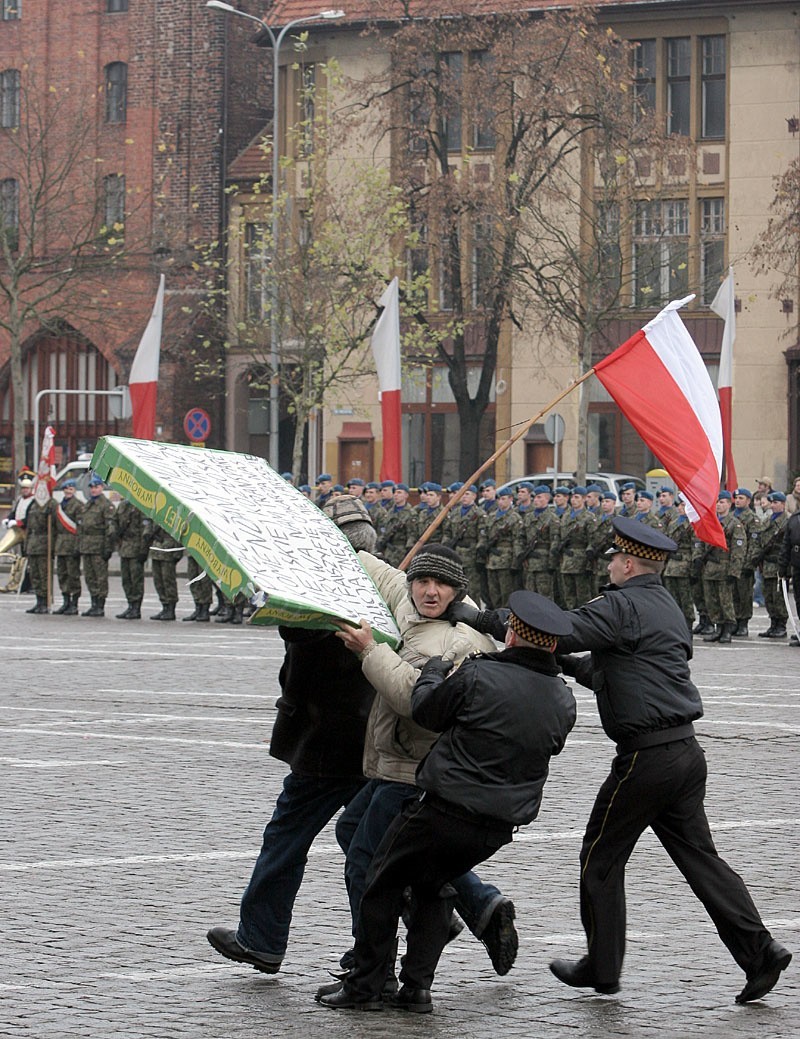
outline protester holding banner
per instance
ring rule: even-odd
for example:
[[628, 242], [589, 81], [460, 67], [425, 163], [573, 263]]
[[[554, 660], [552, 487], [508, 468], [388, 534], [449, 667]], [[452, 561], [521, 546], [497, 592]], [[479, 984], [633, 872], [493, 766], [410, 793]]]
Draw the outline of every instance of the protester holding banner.
[[58, 581], [63, 599], [62, 605], [57, 609], [53, 610], [53, 614], [78, 615], [78, 602], [81, 594], [80, 557], [78, 533], [78, 524], [85, 507], [84, 503], [76, 496], [76, 481], [68, 478], [61, 486], [63, 493], [62, 501], [57, 505], [55, 516], [55, 531], [54, 548]]

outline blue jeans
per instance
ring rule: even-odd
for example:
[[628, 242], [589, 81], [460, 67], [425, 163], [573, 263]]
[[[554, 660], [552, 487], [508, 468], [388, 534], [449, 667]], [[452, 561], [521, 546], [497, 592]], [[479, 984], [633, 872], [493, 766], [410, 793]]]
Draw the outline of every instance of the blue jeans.
[[[353, 930], [355, 936], [360, 904], [366, 885], [366, 876], [376, 850], [389, 826], [407, 801], [420, 797], [419, 787], [408, 784], [373, 779], [354, 797], [336, 822], [336, 838], [346, 856], [345, 869], [345, 882], [350, 902]], [[494, 910], [504, 897], [495, 886], [483, 883], [474, 872], [469, 872], [450, 882], [457, 894], [455, 908], [473, 934], [480, 937]]]
[[341, 807], [347, 805], [360, 790], [364, 781], [330, 778], [303, 777], [291, 772], [286, 777], [271, 819], [265, 828], [262, 846], [249, 883], [242, 898], [237, 939], [245, 948], [280, 961], [286, 951], [294, 903], [303, 878], [308, 852], [314, 840]]

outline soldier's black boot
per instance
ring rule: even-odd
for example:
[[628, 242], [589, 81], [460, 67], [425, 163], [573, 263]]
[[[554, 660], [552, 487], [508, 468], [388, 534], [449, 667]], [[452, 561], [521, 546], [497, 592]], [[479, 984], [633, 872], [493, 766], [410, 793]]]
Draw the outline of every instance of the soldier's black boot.
[[104, 612], [105, 598], [98, 597], [96, 600], [96, 611], [93, 616], [101, 617], [105, 616]]
[[91, 604], [89, 608], [80, 615], [82, 616], [96, 616], [96, 605], [97, 601], [96, 597], [92, 596], [91, 599]]
[[198, 612], [199, 606], [195, 605], [194, 611], [190, 614], [180, 619], [184, 622], [192, 622], [198, 620]]
[[79, 595], [77, 594], [70, 597], [70, 601], [68, 606], [64, 613], [66, 615], [78, 615], [78, 607]]
[[31, 614], [45, 614], [49, 613], [46, 597], [36, 596], [36, 602], [34, 606], [24, 612]]
[[227, 623], [231, 621], [233, 616], [233, 608], [231, 604], [226, 601], [223, 606], [219, 609], [218, 614], [215, 619], [215, 623]]
[[696, 635], [706, 634], [709, 624], [709, 620], [708, 616], [700, 613], [696, 624], [692, 630], [692, 634], [698, 634]]
[[52, 611], [54, 615], [61, 615], [67, 613], [70, 605], [71, 600], [71, 596], [64, 594], [62, 604], [59, 608]]
[[712, 633], [704, 636], [703, 641], [708, 642], [717, 642], [721, 640], [724, 625], [715, 623], [713, 626]]
[[784, 623], [777, 622], [772, 629], [767, 635], [768, 638], [781, 639], [786, 638], [786, 628]]
[[733, 637], [741, 637], [745, 638], [749, 637], [748, 622], [747, 620], [739, 620], [736, 625], [735, 629], [732, 633]]
[[129, 610], [126, 619], [141, 619], [141, 600], [131, 601]]
[[165, 604], [162, 603], [161, 609], [156, 615], [151, 615], [150, 619], [155, 620], [164, 620], [164, 612], [166, 608]]
[[169, 621], [176, 621], [176, 616], [175, 609], [176, 605], [175, 603], [171, 603], [164, 606], [162, 620]]
[[243, 623], [244, 603], [240, 604], [236, 604], [233, 606], [232, 615], [230, 619], [230, 624], [240, 625]]
[[732, 635], [735, 628], [735, 624], [726, 623], [721, 626], [721, 632], [718, 640], [720, 644], [730, 644], [732, 640]]
[[197, 612], [196, 621], [199, 622], [210, 622], [210, 615], [209, 604], [198, 604], [196, 612]]
[[770, 619], [770, 624], [767, 630], [762, 632], [758, 633], [758, 637], [765, 638], [770, 638], [775, 628], [775, 624], [774, 620]]
[[226, 604], [226, 600], [220, 591], [217, 589], [216, 595], [217, 601], [215, 606], [209, 610], [209, 616], [214, 616], [218, 615]]
[[131, 613], [132, 605], [129, 600], [127, 608], [119, 614], [115, 615], [117, 619], [129, 619]]

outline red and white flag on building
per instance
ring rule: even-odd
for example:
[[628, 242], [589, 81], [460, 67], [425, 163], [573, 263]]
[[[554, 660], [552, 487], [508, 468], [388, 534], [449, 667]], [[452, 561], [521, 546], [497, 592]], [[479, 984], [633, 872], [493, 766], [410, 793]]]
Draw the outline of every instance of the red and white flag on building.
[[42, 448], [32, 495], [43, 506], [52, 496], [52, 492], [56, 482], [55, 447], [54, 439], [56, 431], [49, 424], [45, 429], [42, 441]]
[[720, 411], [713, 385], [701, 355], [676, 311], [695, 297], [669, 303], [651, 322], [594, 367], [595, 373], [628, 420], [673, 479], [686, 499], [686, 512], [698, 536], [707, 543], [727, 549], [726, 540], [716, 512], [723, 452]]
[[401, 373], [399, 295], [398, 278], [394, 277], [378, 302], [383, 308], [372, 335], [371, 344], [377, 370], [382, 418], [383, 452], [379, 479], [400, 481], [402, 476], [401, 399]]
[[156, 405], [163, 315], [163, 304], [165, 279], [162, 273], [153, 311], [147, 326], [142, 336], [130, 370], [129, 381], [129, 388], [131, 400], [133, 437], [137, 439], [153, 440], [155, 436]]
[[738, 485], [732, 450], [732, 379], [733, 345], [736, 333], [734, 282], [733, 268], [730, 266], [728, 275], [721, 284], [709, 307], [725, 321], [721, 348], [718, 381], [718, 393], [722, 424], [725, 477], [725, 487], [734, 492]]

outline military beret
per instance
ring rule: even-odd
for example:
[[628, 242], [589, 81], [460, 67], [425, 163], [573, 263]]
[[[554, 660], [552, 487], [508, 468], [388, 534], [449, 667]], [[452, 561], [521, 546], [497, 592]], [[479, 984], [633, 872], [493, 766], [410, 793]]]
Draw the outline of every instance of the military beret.
[[449, 493], [454, 493], [461, 489], [464, 485], [463, 482], [456, 481], [450, 484], [447, 489]]
[[548, 486], [543, 484], [538, 484], [533, 489], [534, 494], [551, 494], [551, 490]]
[[293, 478], [293, 474], [290, 472], [283, 472], [281, 475], [284, 480], [291, 481]]
[[490, 487], [496, 487], [496, 481], [492, 478], [488, 478], [481, 483], [481, 488]]
[[588, 493], [586, 486], [579, 485], [572, 488], [570, 492], [572, 495], [576, 494], [584, 496]]
[[512, 593], [508, 601], [510, 612], [508, 627], [521, 638], [537, 647], [551, 652], [555, 651], [558, 637], [571, 634], [573, 630], [573, 623], [568, 613], [556, 605], [551, 599], [530, 591], [520, 590]]
[[333, 490], [340, 492], [344, 492], [344, 486], [340, 484], [334, 484], [333, 486]]
[[499, 488], [497, 492], [497, 496], [500, 497], [506, 496], [513, 497], [514, 493], [513, 489], [509, 486], [504, 486]]
[[409, 492], [409, 486], [404, 483], [397, 483], [395, 486], [396, 491], [398, 489], [405, 492]]
[[615, 517], [610, 520], [615, 533], [614, 544], [607, 550], [606, 555], [622, 552], [636, 557], [654, 560], [665, 560], [668, 554], [678, 549], [676, 543], [660, 531], [633, 518]]
[[718, 500], [724, 499], [727, 500], [731, 500], [732, 496], [731, 492], [727, 490], [721, 490], [718, 494]]
[[767, 495], [769, 501], [773, 501], [786, 502], [786, 495], [782, 492], [774, 491]]
[[654, 502], [654, 495], [652, 492], [645, 490], [639, 490], [637, 497], [646, 499]]
[[675, 492], [673, 488], [666, 485], [660, 487], [658, 492], [659, 494], [664, 493], [674, 494]]
[[309, 484], [300, 484], [298, 490], [306, 492], [310, 492], [311, 489]]
[[65, 489], [69, 487], [75, 488], [77, 485], [75, 480], [70, 478], [66, 480], [61, 484], [61, 489]]
[[380, 489], [380, 485], [375, 481], [371, 481], [366, 484], [367, 489], [371, 489], [375, 490]]
[[88, 486], [102, 486], [104, 482], [100, 476], [96, 473], [93, 473], [88, 482]]
[[428, 481], [424, 486], [427, 491], [437, 493], [441, 493], [442, 489], [443, 489], [441, 484], [432, 481]]
[[468, 490], [476, 494], [478, 493], [478, 489], [477, 485], [473, 484], [469, 485]]
[[586, 491], [588, 493], [592, 492], [595, 493], [602, 494], [603, 488], [599, 485], [595, 483], [587, 484]]
[[752, 499], [752, 492], [745, 488], [737, 488], [735, 491], [735, 495], [742, 495], [747, 497], [748, 499]]
[[612, 491], [605, 491], [602, 495], [603, 499], [617, 501], [617, 495]]
[[518, 489], [525, 489], [534, 494], [534, 486], [530, 482], [524, 481], [518, 485]]
[[328, 473], [323, 473], [318, 476], [316, 482], [318, 483], [326, 481], [328, 482], [332, 481], [332, 475]]
[[347, 480], [347, 486], [365, 486], [365, 482], [362, 478], [354, 477]]
[[380, 483], [380, 489], [390, 488], [394, 489], [396, 485], [394, 481], [390, 480], [385, 480]]
[[620, 489], [624, 491], [629, 490], [636, 490], [636, 484], [632, 481], [627, 481], [621, 485]]
[[556, 494], [560, 494], [569, 496], [572, 490], [569, 486], [561, 485], [556, 487], [553, 493]]

